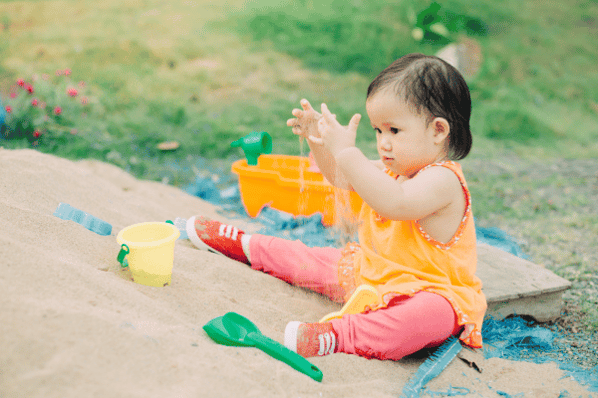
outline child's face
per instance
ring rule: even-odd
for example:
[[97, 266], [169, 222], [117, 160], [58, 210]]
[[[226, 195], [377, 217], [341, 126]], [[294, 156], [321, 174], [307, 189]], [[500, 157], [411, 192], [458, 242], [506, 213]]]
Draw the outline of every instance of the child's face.
[[422, 168], [428, 165], [446, 159], [446, 149], [444, 143], [448, 130], [444, 138], [439, 136], [438, 131], [437, 118], [427, 125], [424, 116], [415, 114], [407, 104], [402, 100], [390, 89], [383, 89], [366, 101], [366, 109], [372, 125], [376, 133], [378, 154], [385, 166], [395, 173], [410, 178]]

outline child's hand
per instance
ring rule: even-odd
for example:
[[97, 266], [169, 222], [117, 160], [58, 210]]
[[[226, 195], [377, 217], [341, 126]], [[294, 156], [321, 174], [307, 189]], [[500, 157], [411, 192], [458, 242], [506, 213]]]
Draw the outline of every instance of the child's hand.
[[313, 109], [310, 103], [306, 99], [302, 99], [300, 103], [303, 109], [304, 110], [297, 109], [293, 109], [292, 113], [295, 118], [289, 119], [287, 121], [287, 126], [292, 127], [292, 132], [297, 135], [307, 138], [314, 137], [320, 137], [318, 130], [317, 123], [321, 119], [322, 115]]
[[334, 157], [343, 150], [350, 147], [355, 147], [356, 136], [357, 128], [361, 118], [361, 114], [355, 114], [351, 119], [348, 126], [342, 126], [336, 119], [335, 115], [331, 114], [326, 105], [322, 103], [322, 116], [318, 123], [318, 128], [321, 138], [309, 138], [312, 142], [325, 145], [326, 147]]

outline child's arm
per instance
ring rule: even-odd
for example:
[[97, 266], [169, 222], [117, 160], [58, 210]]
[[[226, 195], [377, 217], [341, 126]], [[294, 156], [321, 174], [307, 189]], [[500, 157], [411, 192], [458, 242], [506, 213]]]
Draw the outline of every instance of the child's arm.
[[447, 168], [441, 167], [434, 167], [427, 169], [410, 179], [400, 182], [391, 177], [373, 165], [357, 147], [343, 149], [336, 157], [337, 164], [355, 190], [365, 202], [381, 216], [388, 219], [397, 220], [420, 220], [447, 207], [457, 198], [463, 195], [461, 186], [455, 174]]
[[292, 127], [292, 132], [297, 135], [304, 137], [307, 141], [318, 167], [326, 179], [333, 185], [342, 188], [352, 190], [351, 186], [338, 168], [335, 160], [328, 149], [323, 145], [315, 143], [320, 136], [317, 125], [322, 115], [313, 109], [310, 103], [305, 99], [300, 101], [303, 110], [295, 109], [291, 112], [295, 118], [287, 120], [287, 126]]
[[355, 115], [347, 127], [342, 126], [333, 118], [324, 103], [322, 107], [322, 116], [319, 125], [323, 143], [334, 157], [337, 166], [363, 200], [382, 217], [395, 220], [418, 220], [430, 215], [448, 206], [458, 195], [462, 195], [460, 184], [454, 173], [445, 168], [436, 167], [430, 168], [420, 173], [416, 177], [400, 182], [389, 176], [366, 157], [355, 145], [355, 138], [360, 116]]

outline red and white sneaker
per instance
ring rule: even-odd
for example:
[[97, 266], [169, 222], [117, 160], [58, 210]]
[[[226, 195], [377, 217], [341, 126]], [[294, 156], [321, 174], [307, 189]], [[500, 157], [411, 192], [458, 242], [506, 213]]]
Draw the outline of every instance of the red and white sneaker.
[[189, 239], [197, 248], [210, 250], [224, 255], [230, 258], [244, 263], [249, 265], [249, 261], [243, 249], [242, 240], [244, 232], [231, 225], [227, 225], [217, 221], [201, 216], [196, 216], [190, 218], [187, 222], [186, 229]]
[[338, 340], [337, 335], [330, 322], [318, 323], [303, 323], [294, 321], [288, 323], [285, 329], [285, 334], [284, 345], [288, 348], [304, 357], [311, 357], [328, 355], [337, 351], [338, 345]]

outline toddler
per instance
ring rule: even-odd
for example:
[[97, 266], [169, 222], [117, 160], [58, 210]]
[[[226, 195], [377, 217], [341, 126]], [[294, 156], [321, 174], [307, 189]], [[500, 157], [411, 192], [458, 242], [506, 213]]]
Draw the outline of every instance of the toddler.
[[235, 227], [196, 215], [187, 222], [187, 232], [195, 246], [209, 248], [289, 283], [311, 289], [339, 302], [345, 302], [359, 285], [366, 284], [376, 289], [383, 301], [364, 312], [321, 323], [290, 322], [285, 329], [285, 345], [305, 357], [318, 356], [341, 352], [372, 358], [397, 360], [424, 348], [438, 346], [453, 334], [469, 347], [480, 348], [482, 344], [481, 328], [486, 306], [480, 280], [476, 276], [476, 241], [470, 194], [460, 166], [454, 161], [464, 158], [470, 151], [472, 140], [469, 124], [471, 101], [467, 84], [457, 70], [439, 58], [420, 54], [409, 54], [395, 61], [374, 79], [367, 90], [366, 108], [376, 139], [379, 160], [369, 160], [355, 145], [357, 128], [361, 118], [359, 114], [353, 116], [347, 126], [342, 126], [324, 103], [319, 114], [306, 99], [301, 101], [302, 109], [294, 109], [287, 123], [295, 134], [306, 138], [319, 168], [330, 184], [357, 192], [364, 201], [359, 218], [359, 243], [349, 243], [343, 248], [310, 248], [300, 242], [257, 234], [249, 235]]

